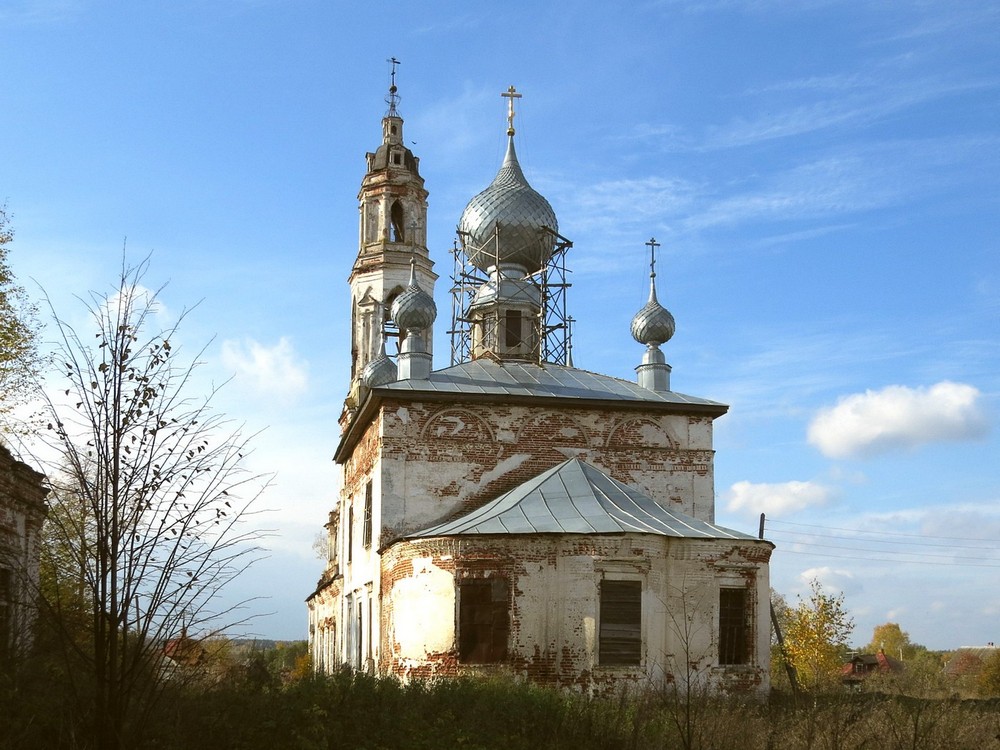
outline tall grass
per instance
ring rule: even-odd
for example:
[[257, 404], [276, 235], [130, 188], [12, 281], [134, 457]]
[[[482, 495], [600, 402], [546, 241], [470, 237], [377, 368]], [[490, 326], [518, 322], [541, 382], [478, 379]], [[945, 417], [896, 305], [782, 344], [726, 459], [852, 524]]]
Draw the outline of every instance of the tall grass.
[[[878, 695], [834, 695], [796, 705], [777, 694], [767, 704], [698, 696], [697, 712], [670, 694], [650, 691], [597, 699], [542, 688], [509, 678], [471, 678], [404, 684], [394, 679], [342, 672], [328, 677], [311, 677], [284, 686], [276, 682], [224, 682], [197, 688], [190, 686], [169, 689], [138, 750], [304, 750], [349, 748], [353, 750], [436, 750], [440, 748], [471, 750], [673, 750], [764, 750], [792, 748], [806, 750], [979, 750], [1000, 749], [1000, 703], [927, 700]], [[21, 750], [79, 748], [69, 715], [60, 708], [61, 690], [37, 676], [31, 679], [0, 680], [0, 747]], [[696, 731], [683, 735], [677, 716], [695, 715]]]

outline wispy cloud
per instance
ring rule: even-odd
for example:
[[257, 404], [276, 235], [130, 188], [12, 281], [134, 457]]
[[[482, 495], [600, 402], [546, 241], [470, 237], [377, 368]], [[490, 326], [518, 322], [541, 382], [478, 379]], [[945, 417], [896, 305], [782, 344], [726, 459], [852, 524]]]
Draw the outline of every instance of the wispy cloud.
[[417, 35], [437, 35], [448, 34], [460, 31], [467, 31], [481, 26], [488, 17], [484, 14], [478, 14], [468, 12], [451, 14], [433, 23], [426, 23], [416, 26], [411, 32]]
[[791, 481], [780, 483], [752, 483], [748, 481], [734, 483], [726, 494], [727, 503], [726, 508], [729, 512], [765, 513], [769, 515], [786, 515], [809, 508], [820, 507], [829, 503], [833, 495], [832, 489], [818, 483], [809, 481]]
[[810, 567], [800, 572], [798, 576], [799, 581], [805, 589], [812, 580], [817, 580], [826, 592], [835, 594], [841, 592], [846, 594], [860, 592], [860, 586], [853, 572], [843, 568], [835, 568], [828, 566]]
[[306, 391], [308, 384], [306, 363], [298, 358], [288, 337], [283, 337], [271, 348], [252, 339], [224, 341], [222, 345], [222, 359], [224, 366], [236, 371], [238, 383], [249, 383], [255, 391], [285, 403], [291, 402]]
[[0, 27], [7, 26], [58, 23], [72, 18], [79, 14], [82, 8], [82, 2], [78, 0], [13, 0], [0, 9]]
[[848, 458], [874, 455], [936, 442], [970, 440], [983, 437], [988, 430], [988, 423], [978, 389], [967, 384], [944, 381], [927, 388], [913, 388], [897, 385], [842, 397], [835, 406], [824, 408], [814, 418], [808, 428], [808, 441], [830, 458]]

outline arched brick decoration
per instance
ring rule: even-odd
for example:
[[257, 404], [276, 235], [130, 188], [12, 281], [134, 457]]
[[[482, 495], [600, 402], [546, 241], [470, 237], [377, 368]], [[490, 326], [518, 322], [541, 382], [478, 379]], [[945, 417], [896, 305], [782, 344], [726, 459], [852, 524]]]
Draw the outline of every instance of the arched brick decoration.
[[660, 425], [648, 418], [636, 418], [624, 420], [612, 429], [607, 440], [607, 447], [614, 449], [658, 448], [665, 449], [677, 449], [676, 443]]
[[484, 420], [479, 416], [469, 411], [460, 409], [446, 409], [431, 416], [423, 430], [421, 437], [426, 440], [455, 440], [474, 444], [491, 443], [495, 440], [492, 432]]

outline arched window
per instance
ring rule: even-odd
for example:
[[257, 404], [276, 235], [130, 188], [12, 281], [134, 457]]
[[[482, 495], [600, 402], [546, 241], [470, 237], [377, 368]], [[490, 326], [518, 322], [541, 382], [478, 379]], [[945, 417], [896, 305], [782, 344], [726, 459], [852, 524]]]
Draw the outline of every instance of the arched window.
[[403, 209], [400, 201], [394, 201], [390, 210], [391, 238], [391, 242], [404, 242], [404, 232]]

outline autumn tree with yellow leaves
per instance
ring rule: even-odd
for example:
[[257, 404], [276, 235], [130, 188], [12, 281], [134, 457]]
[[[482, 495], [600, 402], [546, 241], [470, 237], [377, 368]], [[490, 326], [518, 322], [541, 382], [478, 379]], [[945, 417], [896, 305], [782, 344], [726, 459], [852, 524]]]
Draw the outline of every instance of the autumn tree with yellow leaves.
[[842, 593], [835, 595], [826, 593], [817, 579], [810, 581], [810, 594], [804, 598], [800, 596], [796, 606], [788, 608], [783, 614], [786, 621], [783, 626], [785, 643], [785, 655], [794, 668], [801, 688], [816, 692], [837, 683], [848, 646], [847, 641], [853, 631], [854, 622], [844, 607]]

